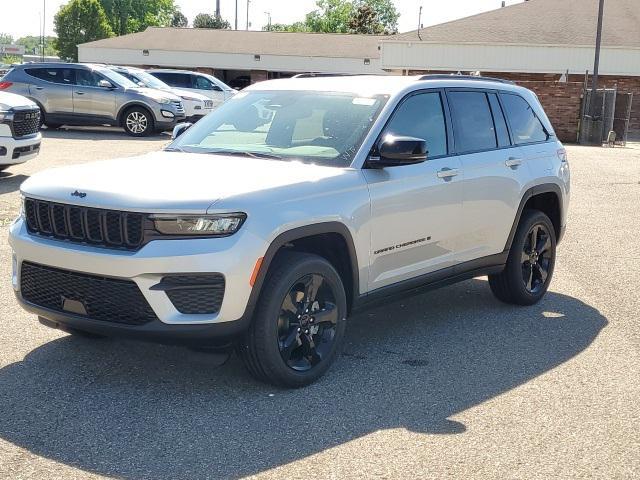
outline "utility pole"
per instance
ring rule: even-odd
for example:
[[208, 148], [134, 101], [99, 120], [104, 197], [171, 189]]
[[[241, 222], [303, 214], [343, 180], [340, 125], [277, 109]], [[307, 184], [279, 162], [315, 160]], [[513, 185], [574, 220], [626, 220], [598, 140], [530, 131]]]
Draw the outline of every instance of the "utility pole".
[[235, 0], [235, 30], [238, 30], [238, 0]]
[[595, 50], [594, 69], [592, 84], [592, 89], [590, 105], [590, 112], [593, 117], [595, 115], [596, 97], [598, 86], [598, 82], [600, 55], [601, 46], [602, 28], [603, 18], [604, 0], [599, 0], [599, 5], [597, 25], [596, 42]]
[[217, 18], [221, 18], [220, 1], [221, 0], [216, 0], [216, 16]]
[[263, 13], [268, 16], [268, 18], [267, 31], [271, 31], [271, 13], [268, 11]]
[[246, 29], [248, 32], [249, 28], [249, 10], [250, 0], [247, 0], [246, 17]]
[[46, 37], [46, 0], [43, 0], [43, 13], [42, 42], [41, 60], [43, 63], [45, 59]]

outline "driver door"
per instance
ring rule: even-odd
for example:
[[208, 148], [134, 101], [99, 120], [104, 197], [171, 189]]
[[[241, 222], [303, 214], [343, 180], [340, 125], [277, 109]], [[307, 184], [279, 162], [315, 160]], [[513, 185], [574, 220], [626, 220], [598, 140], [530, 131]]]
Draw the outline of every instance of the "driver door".
[[459, 248], [461, 232], [463, 191], [461, 186], [462, 172], [460, 161], [456, 156], [450, 155], [451, 141], [449, 122], [445, 107], [444, 92], [437, 90], [429, 90], [411, 93], [399, 105], [381, 134], [381, 139], [387, 135], [416, 137], [426, 140], [428, 151], [427, 161], [418, 164], [363, 170], [368, 185], [371, 203], [370, 291], [452, 266], [457, 263], [456, 255]]
[[73, 106], [74, 114], [84, 116], [102, 118], [115, 119], [116, 97], [117, 93], [115, 89], [102, 87], [99, 86], [99, 80], [108, 80], [97, 73], [89, 70], [79, 69], [76, 72], [76, 81], [73, 90]]

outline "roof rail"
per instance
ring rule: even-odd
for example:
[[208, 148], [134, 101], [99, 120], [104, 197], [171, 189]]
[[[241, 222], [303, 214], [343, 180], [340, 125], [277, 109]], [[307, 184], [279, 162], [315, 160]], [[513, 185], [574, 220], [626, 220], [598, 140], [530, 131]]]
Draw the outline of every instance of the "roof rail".
[[472, 75], [450, 74], [427, 74], [419, 77], [418, 80], [436, 80], [440, 79], [453, 80], [466, 80], [485, 81], [489, 81], [502, 83], [507, 84], [515, 84], [515, 82], [508, 80], [493, 77], [489, 77]]
[[367, 74], [349, 73], [319, 73], [310, 72], [304, 73], [297, 74], [290, 78], [305, 78], [326, 77], [331, 77], [354, 76], [359, 76]]

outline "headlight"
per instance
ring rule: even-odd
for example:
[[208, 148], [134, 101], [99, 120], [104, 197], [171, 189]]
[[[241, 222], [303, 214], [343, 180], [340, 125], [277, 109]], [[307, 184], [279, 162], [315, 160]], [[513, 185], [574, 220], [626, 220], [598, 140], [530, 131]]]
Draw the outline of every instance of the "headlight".
[[158, 98], [160, 99], [156, 99], [156, 102], [160, 104], [170, 104], [172, 102], [171, 99], [167, 98]]
[[0, 110], [0, 122], [4, 121], [10, 114], [10, 111]]
[[151, 217], [154, 222], [156, 230], [165, 235], [218, 236], [226, 236], [231, 235], [239, 229], [247, 217], [244, 213], [234, 213], [232, 214], [208, 215], [187, 215], [175, 216], [155, 215]]
[[198, 101], [199, 99], [187, 96], [181, 96], [181, 99], [189, 101]]

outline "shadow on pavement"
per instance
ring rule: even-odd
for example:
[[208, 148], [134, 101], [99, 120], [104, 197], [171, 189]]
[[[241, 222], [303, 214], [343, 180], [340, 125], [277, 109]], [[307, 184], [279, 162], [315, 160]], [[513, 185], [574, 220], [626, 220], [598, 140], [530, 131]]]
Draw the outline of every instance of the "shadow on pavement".
[[462, 434], [467, 426], [448, 418], [516, 387], [564, 363], [588, 347], [608, 321], [595, 309], [574, 298], [550, 292], [539, 305], [525, 308], [502, 305], [492, 298], [485, 280], [473, 280], [389, 305], [350, 319], [344, 355], [323, 379], [310, 387], [292, 391], [279, 390], [250, 380], [236, 357], [216, 369], [216, 357], [179, 348], [112, 340], [93, 341], [67, 336], [44, 345], [29, 353], [23, 361], [0, 369], [0, 437], [35, 454], [88, 471], [121, 478], [234, 478], [259, 472], [288, 463], [382, 429], [401, 428], [432, 434]]
[[127, 135], [121, 128], [111, 127], [68, 127], [64, 126], [55, 130], [44, 129], [41, 131], [43, 138], [61, 139], [68, 140], [83, 140], [102, 141], [125, 140], [130, 140], [135, 139], [136, 141], [149, 142], [156, 142], [164, 140], [168, 142], [171, 138], [170, 133], [155, 133], [147, 137], [132, 137]]
[[0, 195], [2, 194], [11, 193], [19, 190], [21, 184], [26, 180], [27, 180], [28, 176], [21, 174], [12, 174], [11, 171], [4, 171], [0, 173]]

